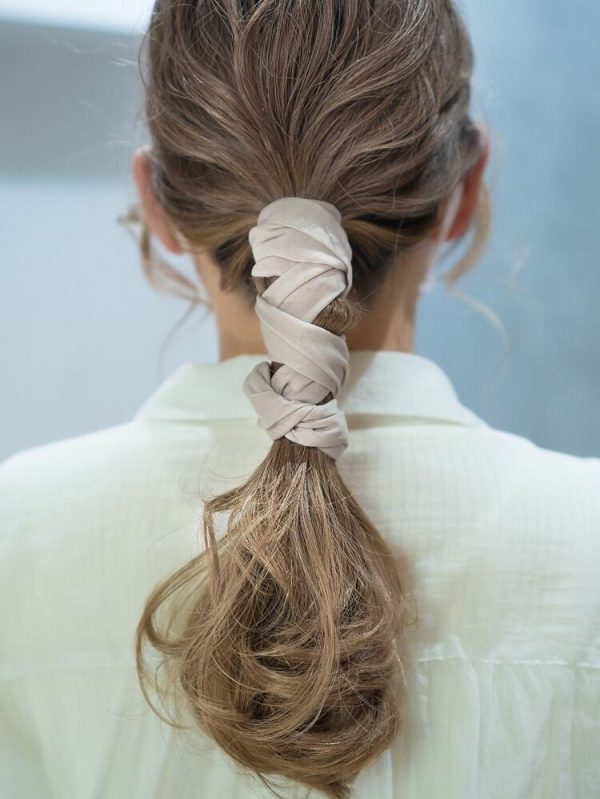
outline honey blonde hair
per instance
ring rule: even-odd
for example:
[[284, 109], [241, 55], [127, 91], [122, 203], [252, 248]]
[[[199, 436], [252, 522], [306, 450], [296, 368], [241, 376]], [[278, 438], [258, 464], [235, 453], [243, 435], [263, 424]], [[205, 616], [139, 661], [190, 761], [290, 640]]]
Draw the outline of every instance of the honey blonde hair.
[[[252, 255], [247, 235], [263, 205], [286, 195], [326, 200], [338, 206], [353, 252], [353, 290], [346, 298], [334, 300], [314, 322], [340, 335], [356, 323], [399, 256], [429, 237], [438, 225], [445, 200], [481, 156], [481, 141], [469, 111], [473, 57], [468, 34], [451, 0], [162, 0], [156, 3], [141, 52], [146, 118], [151, 133], [152, 185], [167, 218], [193, 251], [209, 250], [221, 271], [222, 290], [243, 292], [250, 304], [265, 285], [251, 278]], [[405, 721], [405, 686], [398, 640], [408, 621], [409, 594], [397, 557], [354, 498], [332, 459], [319, 450], [280, 438], [245, 484], [205, 501], [203, 512], [204, 550], [155, 588], [147, 600], [135, 637], [140, 684], [149, 703], [151, 689], [164, 698], [172, 689], [200, 728], [242, 767], [272, 786], [273, 776], [287, 777], [337, 799], [349, 797], [353, 778], [389, 746]], [[476, 260], [489, 229], [489, 196], [483, 191], [469, 251], [448, 276], [451, 283]], [[143, 263], [150, 278], [186, 294], [186, 280], [153, 257], [147, 228], [141, 238]], [[168, 676], [162, 684], [145, 656], [149, 644]]]

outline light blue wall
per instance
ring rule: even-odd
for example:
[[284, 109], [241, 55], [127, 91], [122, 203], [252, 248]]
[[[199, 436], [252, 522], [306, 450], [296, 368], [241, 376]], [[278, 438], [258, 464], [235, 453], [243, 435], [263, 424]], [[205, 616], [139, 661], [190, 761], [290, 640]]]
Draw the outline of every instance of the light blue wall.
[[476, 104], [495, 133], [496, 157], [491, 169], [496, 219], [490, 249], [478, 268], [459, 286], [498, 312], [510, 338], [511, 351], [503, 361], [503, 343], [492, 327], [467, 308], [438, 292], [423, 305], [418, 342], [421, 351], [443, 363], [451, 373], [464, 400], [491, 424], [530, 437], [540, 445], [584, 455], [600, 455], [600, 424], [596, 415], [600, 399], [600, 248], [597, 235], [600, 219], [600, 54], [598, 43], [600, 5], [592, 0], [580, 0], [567, 4], [551, 0], [506, 0], [500, 4], [473, 0], [466, 4], [466, 14], [476, 47]]
[[[2, 317], [0, 356], [3, 376], [0, 458], [24, 447], [126, 421], [162, 379], [182, 361], [216, 359], [215, 336], [211, 320], [185, 325], [160, 359], [161, 345], [186, 308], [177, 301], [156, 295], [142, 277], [134, 244], [114, 219], [134, 196], [129, 177], [129, 154], [144, 134], [134, 124], [140, 112], [135, 58], [137, 42], [113, 35], [9, 25], [0, 25], [0, 238]], [[417, 351], [437, 361], [450, 375], [463, 401], [493, 425], [528, 436], [541, 445], [585, 455], [600, 455], [600, 425], [595, 416], [600, 397], [599, 251], [596, 234], [600, 204], [600, 101], [598, 85], [600, 5], [589, 0], [566, 4], [537, 0], [485, 3], [472, 1], [465, 6], [477, 52], [475, 107], [494, 130], [495, 157], [490, 171], [495, 207], [495, 225], [490, 249], [475, 271], [458, 286], [501, 318], [512, 347], [503, 359], [503, 340], [491, 323], [464, 301], [440, 287], [424, 296], [418, 326]]]
[[200, 325], [201, 313], [165, 341], [187, 308], [183, 303], [156, 293], [143, 277], [134, 241], [115, 220], [134, 197], [129, 171], [130, 154], [144, 133], [139, 128], [140, 106], [135, 60], [137, 42], [113, 35], [0, 24], [0, 98], [3, 124], [0, 128], [0, 294], [2, 303], [0, 353], [4, 381], [1, 401], [0, 458], [21, 448], [127, 421], [164, 376], [184, 360], [217, 358], [215, 335], [211, 321]]

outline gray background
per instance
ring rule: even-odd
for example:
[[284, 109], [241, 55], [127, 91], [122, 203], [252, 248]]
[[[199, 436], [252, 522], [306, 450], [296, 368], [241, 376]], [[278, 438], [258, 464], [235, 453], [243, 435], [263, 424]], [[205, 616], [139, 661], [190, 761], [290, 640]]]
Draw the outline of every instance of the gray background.
[[[174, 331], [186, 305], [153, 292], [142, 275], [135, 243], [115, 219], [135, 196], [128, 171], [131, 152], [144, 138], [136, 60], [138, 40], [131, 35], [0, 21], [0, 279], [2, 332], [0, 350], [2, 370], [0, 458], [24, 448], [126, 421], [165, 377], [183, 361], [211, 361], [218, 357], [212, 320], [199, 311]], [[600, 395], [598, 242], [600, 107], [598, 86], [600, 5], [592, 0], [575, 0], [567, 6], [554, 0], [506, 0], [502, 4], [471, 1], [465, 7], [477, 53], [474, 112], [494, 130], [494, 157], [489, 174], [496, 216], [491, 244], [476, 270], [462, 280], [453, 294], [440, 286], [424, 295], [417, 330], [417, 352], [435, 360], [448, 372], [463, 402], [492, 425], [528, 437], [543, 446], [582, 455], [600, 456], [600, 428], [596, 416]]]

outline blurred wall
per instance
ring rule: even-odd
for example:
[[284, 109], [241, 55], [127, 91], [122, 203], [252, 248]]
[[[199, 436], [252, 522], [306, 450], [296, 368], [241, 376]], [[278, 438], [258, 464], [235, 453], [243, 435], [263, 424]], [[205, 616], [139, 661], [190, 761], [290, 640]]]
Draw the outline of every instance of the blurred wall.
[[[0, 22], [0, 240], [2, 316], [0, 355], [3, 377], [0, 458], [23, 448], [127, 421], [160, 381], [185, 360], [210, 361], [218, 357], [212, 321], [200, 312], [172, 333], [186, 309], [182, 303], [156, 294], [143, 279], [134, 242], [115, 220], [134, 197], [129, 172], [130, 153], [144, 138], [136, 60], [138, 40], [125, 35]], [[451, 293], [441, 285], [424, 294], [417, 329], [417, 351], [439, 363], [451, 377], [463, 402], [493, 425], [528, 437], [543, 446], [584, 455], [600, 456], [600, 427], [595, 416], [600, 394], [599, 344], [600, 334], [597, 218], [600, 205], [600, 93], [594, 77], [600, 64], [595, 32], [600, 24], [600, 6], [590, 0], [578, 0], [567, 8], [554, 0], [486, 4], [472, 0], [465, 8], [476, 46], [475, 112], [493, 129], [495, 154], [489, 174], [495, 207], [494, 233], [485, 258]], [[505, 328], [499, 332], [494, 313]]]
[[216, 341], [210, 317], [203, 326], [200, 313], [177, 332], [173, 329], [187, 309], [184, 303], [155, 293], [143, 277], [134, 240], [116, 220], [135, 196], [129, 174], [131, 153], [143, 137], [136, 57], [139, 41], [128, 36], [4, 23], [0, 28], [0, 96], [3, 123], [0, 129], [0, 293], [2, 305], [0, 352], [4, 382], [0, 436], [0, 457], [22, 448], [129, 420], [146, 397], [182, 360], [209, 360], [217, 358]]

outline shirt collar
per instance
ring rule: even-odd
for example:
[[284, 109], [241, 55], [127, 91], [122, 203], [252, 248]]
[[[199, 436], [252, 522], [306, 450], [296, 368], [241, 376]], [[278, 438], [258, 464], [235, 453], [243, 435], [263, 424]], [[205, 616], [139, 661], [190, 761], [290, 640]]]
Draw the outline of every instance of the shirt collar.
[[[392, 351], [352, 350], [350, 354], [350, 371], [348, 379], [338, 396], [338, 404], [348, 417], [361, 416], [388, 418], [406, 417], [465, 425], [488, 427], [487, 423], [462, 405], [448, 376], [437, 364], [425, 357], [412, 353]], [[266, 359], [266, 354], [245, 354], [214, 363], [186, 363], [177, 368], [142, 405], [133, 418], [139, 420], [199, 422], [213, 420], [254, 419], [256, 414], [242, 387], [243, 380], [255, 364]]]

